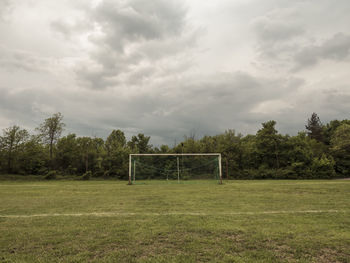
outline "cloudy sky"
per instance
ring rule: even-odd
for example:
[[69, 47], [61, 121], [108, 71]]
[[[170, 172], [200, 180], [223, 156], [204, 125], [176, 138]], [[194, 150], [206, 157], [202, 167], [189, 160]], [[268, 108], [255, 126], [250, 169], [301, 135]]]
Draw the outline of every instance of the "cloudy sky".
[[304, 129], [304, 124], [312, 112], [317, 112], [323, 122], [350, 117], [350, 2], [346, 0], [186, 0], [74, 0], [0, 0], [0, 129], [16, 124], [31, 131], [54, 112], [61, 112], [67, 125], [66, 133], [72, 132], [82, 136], [94, 136], [105, 137], [113, 129], [122, 129], [128, 137], [140, 132], [150, 135], [154, 145], [179, 141], [186, 135], [195, 133], [197, 137], [220, 133], [228, 129], [233, 129], [244, 134], [256, 132], [262, 122], [275, 119], [279, 132], [293, 134]]

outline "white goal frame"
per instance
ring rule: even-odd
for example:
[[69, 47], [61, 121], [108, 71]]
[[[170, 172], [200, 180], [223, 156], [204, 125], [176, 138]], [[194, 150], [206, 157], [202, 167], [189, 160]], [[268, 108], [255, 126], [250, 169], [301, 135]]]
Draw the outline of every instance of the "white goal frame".
[[[222, 184], [222, 167], [221, 162], [222, 158], [221, 157], [221, 153], [161, 153], [159, 154], [154, 153], [150, 154], [129, 154], [129, 183], [131, 186], [132, 182], [132, 156], [217, 156], [218, 158], [219, 168], [220, 184]], [[179, 160], [177, 157], [177, 167], [178, 181], [179, 179], [179, 175], [180, 171], [179, 166]], [[135, 180], [135, 166], [134, 168], [134, 182]]]

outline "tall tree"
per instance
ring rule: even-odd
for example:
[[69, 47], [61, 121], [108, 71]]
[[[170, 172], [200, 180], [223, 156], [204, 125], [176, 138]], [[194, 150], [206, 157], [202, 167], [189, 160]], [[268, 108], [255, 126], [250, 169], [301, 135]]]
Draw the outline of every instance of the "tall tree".
[[109, 176], [116, 176], [121, 178], [127, 174], [128, 164], [128, 156], [129, 152], [126, 146], [126, 139], [124, 133], [120, 130], [113, 130], [106, 140], [105, 145], [106, 153], [106, 157], [103, 162], [105, 167], [107, 168], [107, 172]]
[[256, 140], [258, 152], [259, 156], [260, 154], [261, 165], [270, 168], [275, 168], [280, 169], [280, 163], [279, 159], [280, 151], [281, 136], [280, 136], [275, 128], [276, 121], [272, 120], [261, 124], [264, 127], [258, 131], [256, 136]]
[[124, 148], [126, 145], [126, 139], [124, 134], [125, 133], [120, 130], [113, 130], [109, 136], [107, 138], [105, 145], [108, 155], [110, 155], [114, 152], [121, 148]]
[[37, 136], [32, 135], [20, 148], [18, 155], [18, 166], [21, 172], [28, 174], [38, 174], [46, 172], [45, 163], [47, 163], [47, 157], [48, 159], [47, 153], [45, 150], [45, 146], [41, 143], [41, 139]]
[[240, 168], [242, 168], [242, 158], [241, 139], [242, 135], [240, 134], [236, 135], [235, 130], [229, 129], [223, 134], [218, 135], [214, 137], [215, 139], [216, 148], [214, 151], [222, 153], [222, 155], [224, 162], [224, 167], [225, 167], [224, 171], [226, 175], [226, 178], [229, 178], [229, 172], [235, 176]]
[[69, 173], [74, 173], [77, 169], [78, 163], [80, 163], [79, 153], [79, 149], [77, 143], [77, 138], [75, 134], [68, 134], [68, 135], [61, 138], [57, 141], [56, 148], [55, 161], [59, 168]]
[[54, 145], [60, 137], [62, 133], [65, 126], [65, 124], [61, 121], [63, 120], [63, 116], [60, 112], [56, 113], [51, 117], [46, 119], [45, 120], [37, 129], [42, 137], [45, 143], [47, 143], [49, 146], [50, 160], [52, 160], [53, 154], [53, 147]]
[[337, 172], [338, 172], [345, 176], [349, 176], [350, 174], [350, 125], [348, 124], [342, 124], [337, 128], [332, 136], [331, 141], [331, 150], [336, 162], [336, 168]]
[[14, 125], [10, 127], [3, 130], [3, 136], [0, 137], [0, 148], [4, 151], [7, 158], [7, 170], [10, 174], [12, 172], [12, 168], [13, 160], [14, 159], [19, 147], [27, 140], [29, 136], [28, 132], [24, 129], [21, 129], [18, 125]]
[[88, 137], [80, 137], [75, 141], [77, 141], [77, 145], [83, 162], [85, 166], [85, 171], [86, 173], [89, 169], [89, 155], [92, 154], [95, 149], [94, 145], [94, 141], [92, 138]]
[[128, 146], [132, 149], [132, 151], [140, 153], [147, 153], [152, 147], [152, 145], [149, 145], [150, 136], [145, 136], [145, 135], [141, 133], [136, 136], [132, 136], [131, 140], [128, 142]]
[[308, 132], [307, 132], [309, 137], [316, 140], [320, 142], [323, 142], [323, 126], [317, 114], [315, 113], [316, 112], [312, 113], [311, 117], [308, 121], [307, 125], [305, 125], [305, 129], [306, 128]]

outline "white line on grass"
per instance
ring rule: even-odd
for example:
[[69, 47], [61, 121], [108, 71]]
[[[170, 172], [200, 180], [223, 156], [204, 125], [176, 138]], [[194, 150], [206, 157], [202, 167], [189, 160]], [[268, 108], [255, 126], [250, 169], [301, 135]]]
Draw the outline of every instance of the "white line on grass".
[[139, 215], [144, 216], [169, 216], [173, 215], [194, 216], [220, 216], [243, 215], [252, 215], [275, 214], [299, 214], [322, 213], [346, 213], [350, 212], [345, 210], [301, 210], [299, 211], [270, 211], [248, 212], [230, 212], [214, 213], [192, 212], [166, 212], [162, 213], [150, 212], [100, 212], [78, 213], [60, 213], [40, 214], [18, 215], [0, 215], [0, 218], [22, 218], [45, 217], [70, 217], [93, 216], [100, 217], [123, 216], [135, 216]]

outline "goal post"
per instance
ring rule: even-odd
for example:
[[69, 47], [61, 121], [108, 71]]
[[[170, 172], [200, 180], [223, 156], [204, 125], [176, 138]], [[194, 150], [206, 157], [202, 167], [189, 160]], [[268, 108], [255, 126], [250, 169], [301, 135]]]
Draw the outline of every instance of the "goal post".
[[179, 157], [190, 156], [212, 156], [217, 157], [218, 166], [219, 180], [219, 184], [222, 184], [222, 170], [221, 157], [221, 153], [158, 153], [145, 153], [141, 154], [129, 154], [129, 184], [133, 184], [133, 181], [135, 184], [136, 164], [135, 160], [133, 160], [133, 157], [142, 156], [172, 156], [177, 157], [176, 159], [177, 175], [177, 179], [179, 182], [180, 178], [180, 168]]

